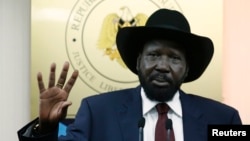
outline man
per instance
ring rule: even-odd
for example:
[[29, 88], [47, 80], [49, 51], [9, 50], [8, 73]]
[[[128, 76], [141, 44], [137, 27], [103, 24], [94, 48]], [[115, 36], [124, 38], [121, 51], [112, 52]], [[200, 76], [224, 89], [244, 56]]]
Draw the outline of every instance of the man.
[[[71, 89], [76, 81], [79, 72], [75, 70], [69, 80], [65, 84], [67, 73], [69, 68], [69, 64], [65, 62], [62, 72], [55, 86], [55, 72], [56, 66], [52, 63], [48, 88], [45, 88], [41, 73], [38, 74], [38, 84], [40, 92], [40, 112], [39, 117], [17, 132], [21, 141], [53, 141], [58, 140], [62, 141], [66, 140], [75, 141], [136, 141], [143, 136], [144, 141], [151, 141], [160, 139], [164, 140], [168, 137], [177, 141], [207, 141], [207, 125], [212, 124], [241, 124], [241, 120], [239, 116], [238, 111], [231, 107], [216, 101], [191, 94], [187, 94], [180, 89], [181, 84], [193, 81], [200, 77], [208, 65], [213, 55], [214, 50], [212, 41], [209, 38], [196, 35], [190, 32], [189, 24], [185, 17], [177, 11], [165, 9], [159, 9], [150, 16], [145, 26], [139, 27], [129, 27], [123, 28], [118, 32], [116, 40], [117, 46], [123, 61], [132, 72], [138, 75], [141, 86], [134, 88], [116, 91], [93, 96], [83, 99], [80, 107], [75, 119], [74, 123], [67, 127], [67, 135], [57, 138], [57, 129], [59, 121], [64, 118], [71, 103], [67, 99]], [[145, 120], [145, 124], [139, 125], [144, 127], [143, 135], [138, 132], [138, 122], [143, 116]], [[169, 109], [167, 113], [161, 114], [157, 112], [159, 103]], [[169, 135], [166, 130], [165, 125], [173, 129]], [[171, 118], [172, 123], [168, 124]], [[161, 119], [162, 123], [158, 124]]]

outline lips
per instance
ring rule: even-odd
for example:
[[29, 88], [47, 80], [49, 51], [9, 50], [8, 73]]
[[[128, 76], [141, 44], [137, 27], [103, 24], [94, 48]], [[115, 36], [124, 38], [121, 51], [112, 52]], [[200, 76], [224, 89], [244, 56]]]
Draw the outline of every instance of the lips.
[[165, 87], [170, 85], [171, 81], [169, 78], [164, 75], [158, 75], [154, 77], [153, 76], [152, 83], [155, 85], [161, 87]]
[[161, 87], [165, 87], [170, 85], [170, 83], [165, 81], [166, 82], [155, 80], [153, 80], [152, 83], [157, 86]]

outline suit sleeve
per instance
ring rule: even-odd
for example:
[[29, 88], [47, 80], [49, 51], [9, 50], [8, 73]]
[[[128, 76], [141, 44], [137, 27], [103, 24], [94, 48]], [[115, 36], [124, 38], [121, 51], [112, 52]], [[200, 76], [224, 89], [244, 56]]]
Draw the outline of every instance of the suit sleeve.
[[89, 141], [91, 138], [91, 134], [92, 128], [91, 123], [92, 125], [92, 118], [91, 109], [89, 106], [87, 99], [83, 99], [80, 107], [76, 115], [74, 122], [67, 127], [66, 135], [64, 136], [60, 136], [59, 139], [60, 141], [64, 141], [68, 140], [73, 141], [80, 141], [78, 140], [85, 141]]
[[240, 124], [241, 126], [242, 122], [238, 111], [236, 110], [232, 117], [232, 124]]
[[19, 140], [20, 141], [63, 141], [67, 140], [74, 141], [80, 141], [78, 140], [84, 141], [88, 141], [90, 137], [91, 128], [91, 113], [87, 100], [83, 100], [81, 105], [75, 118], [74, 123], [70, 124], [67, 128], [67, 131], [65, 136], [62, 136], [58, 137], [58, 129], [52, 132], [45, 135], [39, 136], [33, 136], [31, 131], [34, 125], [37, 123], [38, 119], [39, 118], [37, 118], [26, 125], [17, 132]]
[[57, 138], [58, 129], [57, 129], [54, 131], [50, 133], [44, 135], [38, 136], [36, 136], [32, 135], [32, 130], [33, 126], [37, 123], [38, 119], [37, 117], [36, 119], [32, 121], [22, 128], [17, 132], [19, 141], [55, 141], [59, 140]]

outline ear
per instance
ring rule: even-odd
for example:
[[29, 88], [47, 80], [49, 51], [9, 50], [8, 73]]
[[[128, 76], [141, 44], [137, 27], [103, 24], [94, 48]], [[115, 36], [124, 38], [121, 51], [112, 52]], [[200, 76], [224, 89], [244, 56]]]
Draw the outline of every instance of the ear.
[[141, 58], [141, 54], [139, 54], [137, 58], [136, 70], [139, 71]]

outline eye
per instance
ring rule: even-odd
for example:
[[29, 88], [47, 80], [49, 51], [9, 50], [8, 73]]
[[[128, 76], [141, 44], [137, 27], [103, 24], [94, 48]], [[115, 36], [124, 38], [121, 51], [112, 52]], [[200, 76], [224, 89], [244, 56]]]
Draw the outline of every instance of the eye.
[[157, 53], [153, 52], [149, 53], [148, 52], [148, 56], [155, 57], [159, 56]]
[[159, 57], [159, 54], [155, 52], [151, 52], [147, 54], [147, 57], [151, 59], [155, 59]]
[[145, 58], [146, 57], [148, 61], [153, 61], [157, 60], [158, 57], [159, 59], [159, 54], [156, 52], [150, 52], [147, 54], [146, 54]]
[[178, 56], [172, 56], [171, 58], [175, 60], [180, 60], [182, 59]]
[[176, 55], [174, 55], [170, 56], [170, 57], [173, 63], [177, 63], [181, 62], [182, 58], [180, 56]]

